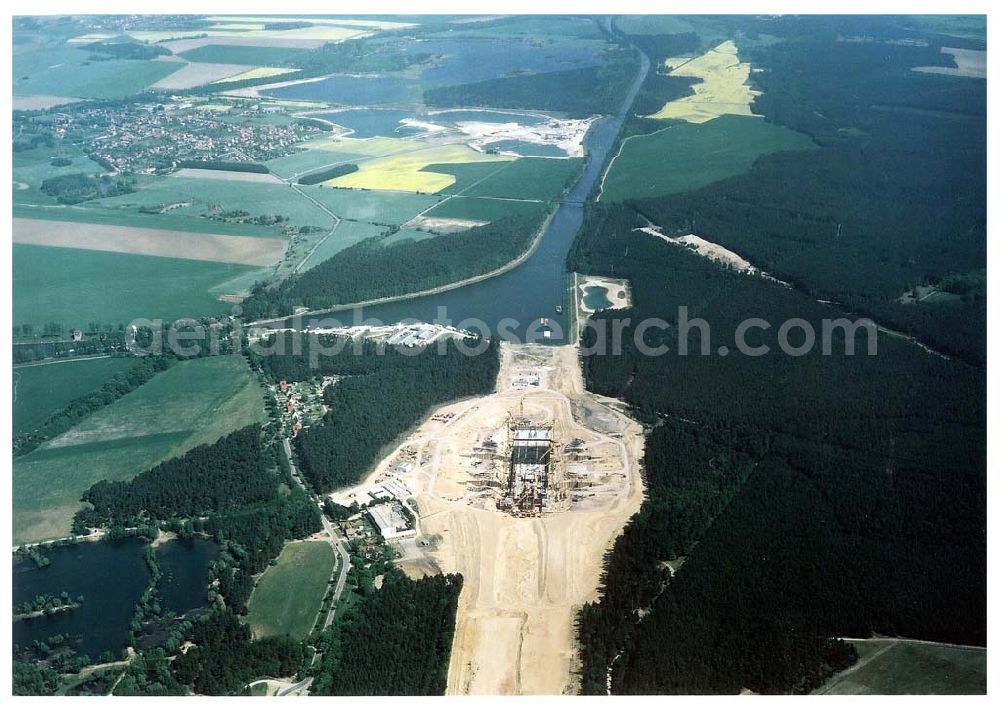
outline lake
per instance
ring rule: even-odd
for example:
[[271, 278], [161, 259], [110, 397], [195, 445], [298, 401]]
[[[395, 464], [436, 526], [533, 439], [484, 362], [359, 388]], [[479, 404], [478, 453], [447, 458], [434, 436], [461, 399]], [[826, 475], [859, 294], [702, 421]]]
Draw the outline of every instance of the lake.
[[627, 112], [649, 68], [648, 58], [643, 54], [641, 68], [618, 114], [595, 122], [584, 141], [589, 160], [579, 179], [563, 198], [533, 254], [522, 264], [499, 276], [438, 294], [374, 306], [357, 311], [341, 311], [304, 319], [302, 325], [319, 324], [325, 317], [348, 324], [375, 318], [383, 323], [394, 323], [409, 319], [430, 322], [447, 319], [453, 324], [480, 332], [487, 331], [506, 340], [523, 341], [530, 328], [536, 333], [535, 340], [540, 340], [538, 330], [541, 318], [546, 318], [553, 328], [551, 343], [566, 342], [566, 307], [560, 315], [555, 309], [566, 304], [567, 289], [565, 266], [567, 254], [583, 222], [583, 204], [599, 179]]
[[[136, 538], [110, 542], [85, 542], [53, 548], [43, 553], [52, 564], [40, 569], [31, 560], [13, 561], [13, 605], [19, 604], [45, 594], [58, 594], [65, 590], [73, 598], [82, 595], [85, 599], [79, 608], [66, 612], [13, 622], [13, 642], [14, 646], [29, 647], [34, 640], [44, 640], [57, 634], [79, 638], [72, 647], [95, 662], [104, 651], [119, 652], [125, 647], [129, 622], [150, 577], [143, 558], [145, 543]], [[173, 541], [157, 547], [157, 557], [164, 575], [160, 591], [165, 607], [179, 614], [207, 603], [207, 570], [218, 549], [214, 542], [203, 540]]]

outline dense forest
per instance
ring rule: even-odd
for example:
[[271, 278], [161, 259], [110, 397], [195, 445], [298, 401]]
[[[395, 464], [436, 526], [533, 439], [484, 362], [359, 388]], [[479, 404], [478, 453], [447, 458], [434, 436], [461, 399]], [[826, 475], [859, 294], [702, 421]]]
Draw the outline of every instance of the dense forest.
[[154, 59], [159, 56], [165, 56], [173, 54], [170, 50], [160, 45], [140, 42], [122, 41], [98, 41], [86, 45], [81, 48], [91, 52], [91, 61], [100, 61], [113, 59], [136, 60], [147, 60]]
[[[316, 308], [360, 302], [370, 299], [407, 294], [448, 284], [494, 270], [514, 260], [526, 252], [537, 235], [545, 207], [540, 205], [536, 211], [502, 218], [485, 225], [419, 242], [404, 241], [388, 246], [381, 245], [378, 237], [366, 240], [342, 251], [332, 258], [272, 288], [257, 284], [242, 305], [244, 318], [250, 320], [291, 314], [296, 306]], [[484, 249], [482, 244], [489, 244], [491, 249]]]
[[[650, 496], [608, 558], [602, 601], [585, 609], [580, 618], [585, 692], [605, 692], [605, 669], [614, 665], [614, 692], [795, 692], [814, 688], [828, 672], [851, 662], [851, 652], [826, 638], [880, 633], [968, 643], [985, 643], [985, 375], [980, 370], [930, 354], [897, 337], [879, 333], [877, 356], [843, 356], [843, 335], [834, 339], [831, 355], [786, 356], [776, 351], [773, 328], [758, 335], [774, 352], [761, 358], [736, 354], [733, 334], [742, 320], [762, 316], [773, 324], [804, 317], [820, 333], [822, 319], [843, 316], [838, 309], [764, 279], [738, 274], [634, 229], [642, 218], [625, 205], [592, 207], [568, 260], [571, 270], [629, 278], [636, 306], [624, 312], [606, 311], [598, 319], [629, 316], [622, 355], [595, 354], [584, 359], [588, 388], [631, 402], [640, 416], [659, 425], [647, 439], [645, 464]], [[667, 344], [672, 350], [659, 358], [641, 354], [633, 342], [637, 322], [656, 316], [676, 325], [680, 305], [710, 325], [711, 355], [679, 355], [676, 327], [646, 331], [648, 345]], [[670, 584], [661, 563], [687, 555]], [[689, 331], [692, 352], [699, 353], [700, 328]], [[734, 353], [724, 358], [713, 353], [724, 343]], [[582, 345], [593, 345], [596, 331], [588, 330]]]
[[252, 424], [222, 438], [213, 444], [195, 447], [180, 457], [168, 460], [128, 481], [99, 481], [86, 491], [82, 499], [92, 504], [93, 510], [84, 513], [91, 524], [116, 525], [134, 525], [141, 519], [165, 520], [174, 517], [202, 516], [215, 511], [274, 500], [277, 496], [278, 477], [268, 466], [261, 440], [260, 427]]
[[638, 69], [638, 58], [632, 50], [609, 50], [609, 55], [601, 65], [561, 71], [512, 76], [466, 84], [429, 88], [424, 91], [424, 101], [430, 107], [476, 106], [503, 109], [530, 109], [560, 112], [576, 118], [585, 118], [596, 114], [609, 115], [616, 113]]
[[[294, 66], [297, 70], [283, 75], [284, 80], [296, 80], [333, 73], [378, 73], [400, 71], [412, 65], [428, 61], [430, 54], [404, 51], [398, 43], [374, 41], [353, 41], [349, 42], [329, 42], [307, 53], [290, 55], [287, 61], [271, 62], [281, 66]], [[189, 94], [210, 94], [258, 85], [274, 83], [273, 77], [257, 77], [250, 79], [220, 82], [188, 90]]]
[[[295, 440], [302, 472], [319, 494], [357, 482], [378, 459], [385, 447], [413, 426], [432, 408], [450, 400], [486, 393], [494, 388], [499, 365], [498, 342], [490, 341], [479, 355], [462, 353], [454, 342], [449, 341], [442, 352], [432, 346], [418, 354], [387, 348], [383, 354], [377, 355], [381, 346], [371, 341], [365, 342], [359, 355], [348, 341], [336, 355], [310, 354], [309, 340], [300, 354], [295, 354], [290, 339], [281, 347], [271, 344], [280, 354], [264, 356], [258, 362], [268, 376], [276, 380], [300, 381], [321, 375], [334, 374], [346, 376], [325, 391], [324, 396], [328, 411], [321, 423], [303, 430]], [[332, 337], [317, 342], [332, 351], [334, 341]]]
[[262, 677], [278, 678], [292, 676], [299, 670], [303, 659], [303, 646], [286, 637], [271, 638], [253, 641], [249, 627], [243, 623], [230, 611], [222, 610], [194, 623], [188, 639], [195, 645], [184, 653], [178, 654], [171, 666], [174, 678], [198, 694], [215, 695], [243, 694], [247, 683]]
[[361, 600], [358, 606], [350, 607], [319, 639], [316, 649], [323, 653], [322, 665], [312, 689], [318, 695], [444, 695], [458, 600], [462, 585], [461, 575], [438, 575], [412, 580], [393, 568], [386, 575], [382, 587]]

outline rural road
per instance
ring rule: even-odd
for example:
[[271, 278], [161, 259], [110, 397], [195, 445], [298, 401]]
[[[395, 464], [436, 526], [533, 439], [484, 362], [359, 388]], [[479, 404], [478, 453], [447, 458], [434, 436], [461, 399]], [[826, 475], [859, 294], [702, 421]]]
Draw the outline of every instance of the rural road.
[[[324, 629], [331, 624], [346, 583], [346, 578], [351, 566], [349, 554], [340, 539], [335, 528], [322, 511], [320, 517], [325, 531], [328, 535], [330, 543], [340, 558], [340, 571], [335, 587], [329, 610], [323, 625]], [[291, 474], [294, 480], [321, 506], [321, 501], [311, 492], [302, 479], [293, 460], [290, 441], [286, 436], [283, 440], [283, 448], [290, 467]]]

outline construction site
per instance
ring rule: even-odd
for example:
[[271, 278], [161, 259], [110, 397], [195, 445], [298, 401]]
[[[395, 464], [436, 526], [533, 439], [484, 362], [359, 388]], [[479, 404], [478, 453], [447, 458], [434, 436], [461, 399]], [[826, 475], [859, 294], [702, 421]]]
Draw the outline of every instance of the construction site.
[[415, 577], [435, 571], [462, 573], [464, 579], [449, 670], [449, 694], [556, 694], [574, 692], [574, 617], [582, 604], [596, 600], [604, 555], [644, 497], [641, 475], [642, 430], [620, 402], [584, 390], [577, 347], [503, 344], [496, 393], [443, 406], [420, 424], [360, 485], [331, 495], [341, 504], [374, 502], [380, 491], [406, 490], [417, 514], [415, 537], [399, 541], [398, 567]]

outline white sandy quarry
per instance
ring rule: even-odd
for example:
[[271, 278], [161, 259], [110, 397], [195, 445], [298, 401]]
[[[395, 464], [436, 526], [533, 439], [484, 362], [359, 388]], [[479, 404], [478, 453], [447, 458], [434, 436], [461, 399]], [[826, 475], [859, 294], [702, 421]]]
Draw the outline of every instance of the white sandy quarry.
[[[365, 493], [404, 460], [410, 468], [398, 477], [414, 494], [418, 508], [420, 537], [403, 545], [404, 555], [399, 564], [410, 575], [439, 571], [464, 575], [448, 677], [448, 694], [558, 694], [574, 692], [575, 643], [574, 620], [581, 605], [596, 599], [603, 556], [642, 502], [643, 490], [639, 467], [643, 441], [641, 426], [616, 409], [617, 402], [584, 391], [577, 348], [503, 344], [497, 393], [442, 407], [427, 420], [359, 487], [335, 495], [340, 502], [366, 501]], [[548, 510], [537, 517], [516, 517], [496, 509], [497, 491], [487, 483], [493, 471], [505, 471], [503, 463], [485, 461], [476, 455], [486, 441], [504, 437], [511, 414], [552, 424], [555, 457], [550, 480]], [[573, 441], [577, 454], [563, 450]]]
[[576, 285], [578, 306], [581, 311], [590, 314], [594, 313], [596, 309], [587, 306], [584, 300], [588, 288], [597, 287], [605, 289], [607, 298], [612, 304], [607, 309], [624, 309], [629, 307], [631, 303], [629, 283], [627, 279], [618, 279], [600, 276], [593, 276], [577, 275]]
[[585, 153], [583, 142], [586, 134], [593, 122], [592, 118], [579, 120], [573, 119], [562, 120], [553, 118], [543, 123], [532, 125], [525, 125], [515, 122], [498, 123], [477, 121], [457, 122], [456, 127], [469, 138], [468, 144], [480, 150], [488, 144], [506, 140], [514, 140], [539, 145], [553, 145], [564, 151], [568, 157], [583, 157]]
[[726, 114], [753, 116], [750, 106], [760, 93], [749, 86], [750, 64], [739, 60], [736, 46], [730, 39], [698, 57], [692, 58], [672, 58], [665, 61], [670, 76], [693, 77], [702, 81], [692, 86], [693, 94], [667, 103], [661, 110], [648, 117], [655, 119], [678, 119], [693, 123], [704, 123]]
[[963, 77], [987, 79], [987, 72], [986, 51], [980, 50], [940, 47], [941, 53], [951, 55], [957, 66], [953, 67], [928, 66], [920, 67], [914, 67], [913, 71]]
[[635, 230], [643, 232], [662, 239], [673, 244], [689, 248], [706, 258], [723, 263], [739, 271], [749, 273], [756, 273], [757, 269], [749, 262], [739, 255], [719, 245], [692, 234], [676, 237], [672, 237], [664, 234], [655, 227], [642, 227]]

